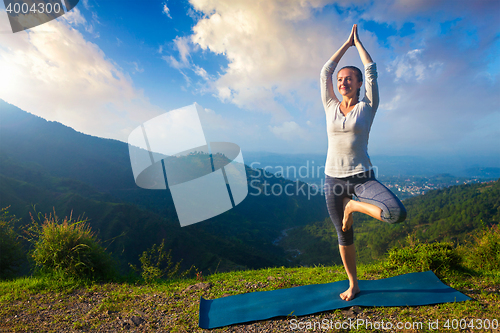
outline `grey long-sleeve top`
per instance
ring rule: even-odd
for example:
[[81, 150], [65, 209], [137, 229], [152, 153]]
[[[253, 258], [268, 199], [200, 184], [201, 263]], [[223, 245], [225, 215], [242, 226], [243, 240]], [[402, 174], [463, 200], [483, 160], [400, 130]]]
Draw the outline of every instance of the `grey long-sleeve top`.
[[340, 110], [340, 103], [334, 93], [334, 88], [332, 76], [337, 65], [336, 62], [330, 60], [323, 66], [320, 77], [321, 96], [326, 114], [328, 141], [328, 150], [325, 168], [325, 174], [332, 177], [341, 178], [350, 176], [370, 170], [372, 166], [367, 150], [370, 129], [379, 103], [379, 95], [378, 90], [376, 64], [372, 63], [365, 65], [365, 89], [366, 93], [364, 98], [356, 104], [354, 108], [345, 117]]

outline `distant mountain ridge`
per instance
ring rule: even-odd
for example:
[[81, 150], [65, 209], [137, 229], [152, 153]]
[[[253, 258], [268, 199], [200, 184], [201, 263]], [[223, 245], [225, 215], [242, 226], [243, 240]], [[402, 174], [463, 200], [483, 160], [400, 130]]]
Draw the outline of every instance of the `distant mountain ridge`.
[[[49, 121], [31, 114], [0, 100], [0, 124], [1, 128], [0, 135], [0, 146], [2, 154], [7, 154], [22, 162], [35, 162], [50, 172], [53, 176], [77, 179], [93, 186], [99, 190], [106, 191], [119, 188], [133, 188], [135, 185], [129, 160], [127, 144], [120, 141], [95, 137], [78, 132], [71, 128], [57, 122]], [[109, 174], [114, 174], [113, 178], [109, 178]], [[64, 155], [64, 159], [59, 158]]]

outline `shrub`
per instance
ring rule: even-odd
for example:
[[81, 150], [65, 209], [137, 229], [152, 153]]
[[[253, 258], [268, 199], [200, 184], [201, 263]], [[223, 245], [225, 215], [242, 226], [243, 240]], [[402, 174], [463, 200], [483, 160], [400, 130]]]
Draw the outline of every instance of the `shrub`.
[[[188, 270], [182, 273], [179, 273], [180, 265], [182, 261], [175, 263], [172, 262], [171, 251], [166, 252], [165, 247], [164, 240], [163, 238], [161, 245], [154, 244], [151, 248], [143, 252], [140, 258], [141, 266], [141, 275], [147, 284], [165, 278], [170, 279], [174, 277], [183, 277], [189, 274], [194, 269], [194, 265]], [[133, 265], [129, 265], [138, 273], [139, 269]]]
[[42, 272], [55, 273], [70, 277], [97, 279], [107, 279], [112, 278], [114, 271], [114, 264], [111, 258], [98, 242], [95, 235], [88, 224], [86, 219], [77, 218], [74, 222], [71, 217], [63, 219], [62, 223], [55, 214], [45, 215], [41, 224], [37, 223], [32, 215], [32, 225], [28, 230], [29, 238], [34, 244], [34, 248], [30, 253], [31, 257]]
[[16, 275], [20, 268], [24, 258], [22, 247], [17, 234], [14, 230], [14, 224], [20, 220], [15, 218], [15, 216], [10, 216], [6, 208], [0, 209], [0, 279], [5, 279], [14, 277]]
[[474, 243], [469, 249], [467, 253], [467, 257], [469, 261], [469, 265], [476, 268], [487, 270], [498, 270], [500, 266], [500, 231], [497, 224], [489, 228], [484, 228], [473, 237]]
[[452, 243], [445, 242], [427, 243], [421, 243], [417, 241], [411, 246], [400, 248], [395, 247], [388, 252], [387, 264], [389, 268], [396, 269], [405, 272], [412, 272], [432, 270], [436, 273], [445, 273], [451, 270], [459, 269], [462, 259], [458, 252], [454, 247]]

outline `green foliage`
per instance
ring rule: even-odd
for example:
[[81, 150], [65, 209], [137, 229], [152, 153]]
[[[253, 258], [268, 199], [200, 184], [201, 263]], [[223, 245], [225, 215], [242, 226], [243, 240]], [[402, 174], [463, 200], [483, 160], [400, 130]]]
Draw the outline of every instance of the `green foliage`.
[[500, 267], [500, 231], [498, 225], [496, 225], [489, 228], [485, 228], [478, 232], [474, 237], [474, 244], [468, 247], [468, 251], [466, 251], [469, 266], [483, 270], [491, 271]]
[[[154, 244], [151, 248], [143, 252], [140, 258], [141, 266], [141, 276], [148, 284], [162, 279], [171, 279], [175, 277], [184, 277], [190, 273], [194, 268], [194, 266], [184, 272], [179, 273], [179, 270], [182, 260], [176, 263], [172, 262], [171, 248], [167, 253], [165, 249], [165, 241], [163, 238], [161, 245]], [[133, 265], [129, 265], [138, 273], [139, 269]]]
[[343, 264], [338, 253], [338, 241], [336, 232], [331, 220], [328, 218], [320, 222], [310, 224], [303, 227], [298, 227], [283, 231], [283, 236], [278, 245], [287, 249], [287, 258], [293, 266], [313, 266], [319, 264], [328, 265]]
[[[5, 157], [0, 151], [0, 204], [12, 205], [10, 211], [20, 217], [25, 225], [30, 222], [29, 205], [36, 202], [41, 211], [48, 212], [54, 207], [60, 216], [69, 216], [72, 211], [84, 211], [93, 230], [98, 231], [101, 239], [114, 241], [106, 245], [108, 251], [114, 253], [119, 262], [120, 272], [125, 273], [129, 270], [129, 262], [140, 267], [139, 256], [147, 249], [165, 239], [166, 249], [171, 248], [174, 260], [183, 259], [180, 270], [187, 269], [193, 264], [203, 272], [214, 271], [218, 266], [218, 272], [249, 268], [258, 268], [288, 265], [283, 249], [273, 245], [273, 241], [279, 236], [282, 230], [310, 222], [324, 219], [327, 215], [324, 198], [319, 195], [307, 197], [307, 187], [303, 186], [298, 196], [248, 195], [243, 202], [224, 214], [189, 228], [180, 228], [173, 201], [168, 191], [164, 193], [138, 188], [130, 176], [130, 169], [117, 171], [121, 166], [113, 165], [113, 177], [108, 175], [107, 180], [90, 181], [95, 176], [101, 176], [103, 161], [97, 163], [95, 157], [89, 158], [94, 164], [71, 162], [71, 166], [63, 167], [68, 155], [61, 160], [54, 155], [54, 168], [44, 164], [46, 158], [27, 163], [21, 162], [14, 157]], [[302, 186], [287, 180], [247, 168], [247, 174], [254, 183], [261, 186], [266, 182], [268, 193], [273, 185], [277, 184], [282, 188], [291, 184], [287, 189], [291, 193]], [[125, 143], [123, 157], [116, 156], [113, 161], [128, 160], [128, 149]], [[214, 164], [224, 163], [223, 157], [214, 155]], [[110, 151], [99, 156], [109, 156]], [[31, 158], [34, 154], [22, 154]], [[126, 184], [131, 178], [132, 184]]]
[[4, 279], [14, 277], [19, 269], [24, 257], [21, 244], [19, 241], [18, 236], [14, 229], [14, 224], [19, 220], [8, 214], [7, 207], [0, 210], [0, 279]]
[[395, 247], [388, 251], [387, 258], [386, 267], [399, 272], [399, 274], [410, 272], [421, 272], [431, 270], [439, 274], [444, 274], [451, 270], [455, 270], [460, 269], [462, 258], [452, 243], [447, 242], [425, 243], [421, 243], [409, 235], [408, 240], [409, 245], [401, 248]]
[[415, 233], [415, 237], [424, 243], [445, 242], [462, 243], [468, 239], [470, 233], [482, 227], [485, 220], [490, 225], [498, 224], [500, 220], [500, 182], [453, 186], [443, 189], [430, 191], [424, 195], [413, 197], [403, 201], [408, 213], [408, 217], [404, 223], [393, 225], [384, 224], [363, 214], [355, 215], [356, 241], [366, 243], [366, 247], [359, 249], [361, 257], [368, 258], [365, 253], [368, 248], [372, 255], [371, 260], [381, 258], [387, 250], [401, 243], [410, 231]]
[[32, 224], [27, 230], [29, 240], [34, 244], [34, 248], [30, 253], [31, 257], [42, 272], [52, 273], [56, 276], [80, 278], [99, 279], [107, 280], [112, 278], [114, 274], [113, 268], [114, 264], [109, 254], [107, 254], [96, 238], [90, 227], [85, 219], [77, 218], [74, 222], [70, 216], [61, 221], [55, 214], [43, 217], [43, 221], [40, 225], [40, 214], [37, 221], [32, 217]]
[[[121, 283], [81, 285], [58, 283], [38, 277], [31, 277], [6, 282], [0, 281], [0, 317], [8, 319], [20, 313], [29, 320], [4, 320], [1, 328], [8, 332], [43, 331], [49, 322], [51, 331], [96, 331], [101, 327], [114, 327], [117, 332], [122, 328], [117, 325], [116, 316], [129, 318], [139, 311], [147, 313], [148, 326], [137, 327], [135, 331], [208, 332], [199, 328], [199, 306], [193, 301], [200, 298], [211, 299], [232, 295], [308, 285], [329, 283], [347, 279], [342, 266], [327, 266], [322, 267], [269, 268], [258, 270], [233, 271], [204, 276], [204, 281], [211, 286], [207, 289], [188, 288], [199, 281], [195, 279], [184, 279], [165, 283], [161, 282], [144, 287], [135, 283]], [[485, 323], [484, 319], [480, 321], [473, 318], [489, 318], [489, 323], [499, 315], [500, 299], [498, 295], [499, 273], [498, 267], [494, 275], [483, 271], [475, 276], [461, 270], [440, 278], [444, 283], [474, 298], [473, 301], [426, 305], [411, 307], [378, 307], [362, 308], [358, 316], [367, 317], [372, 321], [389, 319], [395, 322], [424, 322], [424, 330], [403, 330], [407, 332], [438, 332], [439, 330], [426, 329], [426, 323], [438, 321], [442, 327], [456, 318], [469, 318], [466, 322]], [[265, 331], [284, 332], [290, 331], [289, 319], [294, 318], [301, 319], [291, 314], [288, 318], [226, 327], [213, 330], [214, 332], [251, 331]], [[381, 276], [388, 271], [378, 262], [367, 269], [367, 265], [359, 265], [358, 276], [360, 280], [375, 279], [397, 275], [397, 271], [385, 276]], [[336, 322], [346, 321], [346, 314], [339, 309], [301, 318], [320, 322], [327, 319]], [[373, 332], [362, 328], [350, 332]], [[450, 329], [441, 331], [458, 331]]]

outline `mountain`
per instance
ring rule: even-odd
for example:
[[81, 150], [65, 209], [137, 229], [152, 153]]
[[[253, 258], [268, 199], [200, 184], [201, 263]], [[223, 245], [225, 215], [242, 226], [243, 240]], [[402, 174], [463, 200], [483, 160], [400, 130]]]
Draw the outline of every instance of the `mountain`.
[[[10, 213], [20, 217], [25, 225], [30, 222], [29, 212], [49, 213], [55, 210], [59, 217], [84, 215], [99, 237], [125, 268], [129, 262], [137, 263], [139, 255], [154, 244], [160, 244], [163, 238], [167, 247], [171, 249], [175, 260], [182, 260], [185, 266], [196, 265], [199, 269], [224, 271], [239, 268], [254, 268], [287, 265], [282, 249], [273, 245], [273, 241], [279, 236], [282, 230], [324, 219], [327, 215], [323, 197], [319, 195], [309, 195], [307, 184], [279, 178], [258, 169], [246, 168], [249, 185], [249, 194], [245, 200], [233, 209], [203, 222], [181, 228], [169, 190], [146, 190], [136, 186], [130, 164], [128, 145], [122, 142], [85, 135], [59, 123], [47, 121], [0, 100], [0, 207], [10, 206]], [[293, 195], [274, 195], [271, 189], [285, 189]]]

